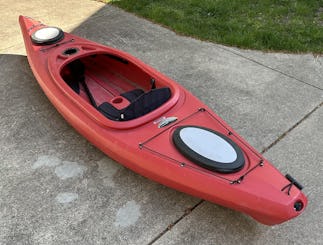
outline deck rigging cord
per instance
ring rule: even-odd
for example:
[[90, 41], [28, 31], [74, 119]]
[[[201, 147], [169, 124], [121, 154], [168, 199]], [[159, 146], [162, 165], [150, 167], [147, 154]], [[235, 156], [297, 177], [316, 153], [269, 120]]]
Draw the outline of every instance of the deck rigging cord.
[[[256, 164], [252, 166], [245, 172], [237, 178], [233, 179], [230, 179], [221, 175], [202, 168], [198, 168], [197, 166], [180, 161], [165, 154], [148, 146], [147, 144], [159, 136], [170, 130], [170, 129], [188, 119], [196, 115], [196, 114], [205, 112], [213, 119], [220, 123], [228, 132], [231, 137], [235, 137], [235, 135], [222, 123], [218, 120], [209, 112], [204, 108], [199, 108], [199, 109], [190, 114], [182, 119], [177, 121], [157, 134], [152, 136], [142, 143], [139, 143], [139, 148], [142, 149], [147, 150], [156, 155], [162, 158], [170, 160], [172, 162], [174, 162], [182, 167], [190, 168], [200, 172], [207, 173], [219, 178], [227, 181], [231, 184], [240, 184], [250, 172], [254, 171], [256, 168], [264, 166], [264, 161], [262, 157], [255, 151], [250, 147], [242, 142], [241, 143], [245, 146], [257, 156], [259, 160]], [[237, 137], [236, 139], [240, 141]]]

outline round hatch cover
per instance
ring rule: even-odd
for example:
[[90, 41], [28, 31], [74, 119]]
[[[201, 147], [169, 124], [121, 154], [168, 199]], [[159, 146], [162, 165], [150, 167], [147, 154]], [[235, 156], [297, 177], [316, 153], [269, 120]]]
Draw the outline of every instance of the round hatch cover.
[[238, 145], [225, 135], [207, 128], [196, 126], [181, 126], [176, 129], [173, 134], [173, 141], [177, 149], [186, 157], [200, 166], [210, 170], [225, 173], [230, 173], [239, 171], [244, 166], [245, 160], [242, 151]]
[[64, 33], [60, 28], [54, 27], [45, 27], [35, 31], [31, 36], [31, 39], [33, 43], [40, 45], [47, 45], [55, 43], [59, 41], [64, 37]]

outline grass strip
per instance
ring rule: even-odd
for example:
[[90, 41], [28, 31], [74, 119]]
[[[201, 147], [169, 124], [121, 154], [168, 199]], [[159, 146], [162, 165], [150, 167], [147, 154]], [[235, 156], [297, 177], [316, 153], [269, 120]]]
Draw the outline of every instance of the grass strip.
[[253, 0], [148, 0], [105, 0], [108, 2], [125, 10], [168, 27], [176, 32], [180, 34], [194, 37], [199, 39], [242, 48], [255, 49], [267, 51], [304, 52], [311, 52], [317, 54], [323, 54], [323, 0], [263, 0], [259, 1]]

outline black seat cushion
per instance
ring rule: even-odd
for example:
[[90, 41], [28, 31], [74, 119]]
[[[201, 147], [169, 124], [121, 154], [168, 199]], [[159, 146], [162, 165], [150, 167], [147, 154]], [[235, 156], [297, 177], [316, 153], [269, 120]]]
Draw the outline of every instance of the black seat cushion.
[[134, 119], [143, 116], [152, 111], [156, 109], [166, 102], [171, 96], [171, 92], [169, 88], [165, 87], [165, 88], [154, 89], [140, 95], [129, 104], [125, 109], [119, 110], [112, 105], [107, 102], [102, 103], [98, 108], [99, 111], [108, 118], [112, 120], [119, 121], [126, 121]]
[[100, 112], [106, 117], [112, 120], [116, 121], [120, 121], [120, 110], [117, 109], [109, 103], [107, 102], [103, 102], [102, 104], [97, 107], [98, 111]]

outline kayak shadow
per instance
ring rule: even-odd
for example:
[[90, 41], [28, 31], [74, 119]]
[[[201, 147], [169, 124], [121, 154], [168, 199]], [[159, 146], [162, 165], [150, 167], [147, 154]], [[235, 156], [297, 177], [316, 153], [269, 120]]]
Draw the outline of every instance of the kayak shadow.
[[[0, 74], [0, 81], [2, 94], [1, 99], [1, 113], [3, 117], [12, 118], [20, 125], [24, 125], [23, 131], [28, 131], [30, 135], [35, 129], [35, 124], [40, 124], [39, 128], [46, 128], [46, 117], [50, 114], [50, 120], [55, 121], [56, 125], [60, 125], [59, 128], [51, 127], [52, 130], [69, 127], [65, 121], [56, 111], [44, 94], [33, 75], [28, 63], [27, 57], [22, 55], [2, 54], [0, 56], [0, 64], [2, 68]], [[246, 217], [242, 214], [205, 201], [201, 206], [207, 206], [208, 212], [203, 212], [201, 216], [195, 217], [194, 212], [192, 213], [192, 217], [196, 218], [197, 222], [203, 222], [199, 225], [203, 226], [206, 219], [208, 217], [213, 225], [207, 228], [213, 233], [217, 231], [220, 224], [225, 224], [226, 226], [234, 224], [231, 229], [231, 233], [235, 228], [238, 231], [242, 229], [247, 229], [250, 234], [252, 230], [256, 230], [257, 223]], [[13, 132], [19, 132], [15, 129], [13, 129]], [[33, 137], [37, 137], [36, 132]], [[236, 225], [238, 220], [240, 225]], [[187, 195], [179, 195], [184, 197]], [[11, 119], [7, 121], [10, 123]], [[205, 214], [207, 217], [203, 217]]]
[[54, 134], [49, 132], [61, 132], [70, 128], [71, 128], [67, 123], [60, 115], [52, 105], [40, 87], [33, 74], [30, 67], [26, 56], [10, 54], [0, 54], [0, 64], [1, 68], [0, 75], [0, 85], [1, 97], [0, 102], [2, 127], [5, 127], [2, 130], [6, 132], [4, 139], [11, 141], [20, 147], [21, 147], [29, 141], [30, 143], [34, 143], [38, 140], [50, 141], [50, 139]]
[[27, 114], [32, 110], [40, 110], [48, 101], [44, 94], [41, 90], [36, 80], [33, 75], [28, 63], [26, 56], [20, 55], [4, 54], [0, 54], [0, 64], [1, 68], [0, 75], [1, 80], [0, 80], [2, 96], [1, 97], [1, 112], [3, 116], [9, 115], [13, 115], [18, 113]]
[[[39, 86], [29, 66], [26, 56], [1, 54], [0, 57], [0, 64], [2, 68], [0, 74], [1, 82], [0, 80], [2, 94], [1, 99], [1, 112], [4, 117], [9, 118], [6, 122], [10, 123], [11, 119], [19, 121], [21, 131], [30, 131], [29, 128], [39, 128], [43, 135], [49, 130], [54, 131], [69, 127], [63, 118], [58, 114], [45, 95]], [[142, 55], [150, 49], [155, 49], [156, 43], [150, 42], [142, 37], [149, 35], [149, 30], [143, 30], [141, 25], [134, 25], [130, 33], [127, 26], [117, 25], [111, 19], [116, 14], [112, 7], [104, 7], [96, 13], [72, 31], [72, 33], [97, 42], [124, 50], [142, 59], [151, 55], [149, 54]], [[218, 233], [222, 231], [218, 226], [225, 224], [225, 227], [233, 226], [229, 229], [236, 237], [245, 236], [246, 231], [252, 235], [257, 229], [258, 225], [255, 221], [251, 221], [242, 214], [213, 204], [206, 204], [212, 208], [205, 209], [204, 205], [199, 208], [202, 212], [206, 216], [213, 220], [208, 228], [209, 232]], [[178, 200], [181, 204], [182, 213], [188, 205], [192, 205], [190, 197], [185, 195], [180, 195], [174, 191], [165, 191], [168, 193], [173, 193], [174, 196], [183, 196], [182, 200]], [[160, 209], [159, 204], [167, 202], [161, 198], [157, 200], [152, 199], [150, 204], [154, 211]], [[174, 211], [165, 210], [161, 212], [161, 216], [169, 212], [173, 212], [172, 219], [175, 215], [182, 216], [174, 207]], [[202, 227], [208, 224], [202, 215], [196, 218]], [[35, 133], [29, 133], [30, 140], [40, 135], [38, 131], [34, 129]], [[160, 228], [164, 226], [166, 219], [158, 220]], [[146, 187], [147, 192], [144, 196], [149, 197], [149, 191], [150, 187]], [[171, 44], [167, 42], [163, 44], [166, 48]], [[38, 122], [40, 112], [43, 119]], [[168, 201], [168, 203], [176, 201], [175, 198]], [[48, 125], [56, 125], [57, 128], [52, 128]], [[195, 217], [193, 212], [188, 217]], [[157, 55], [158, 51], [151, 54]], [[95, 22], [100, 18], [99, 23]], [[158, 67], [161, 71], [162, 66]], [[159, 196], [156, 192], [155, 196]], [[152, 211], [150, 215], [154, 215]]]

